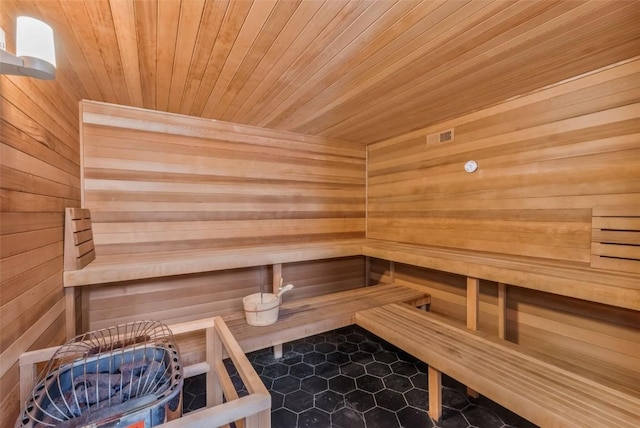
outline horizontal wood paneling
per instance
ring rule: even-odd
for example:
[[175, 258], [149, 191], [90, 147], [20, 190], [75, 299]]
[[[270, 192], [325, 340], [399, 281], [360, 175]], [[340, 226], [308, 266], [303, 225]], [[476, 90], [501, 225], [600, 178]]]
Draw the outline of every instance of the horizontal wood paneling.
[[232, 1], [223, 0], [197, 1], [98, 0], [79, 4], [62, 0], [6, 0], [3, 4], [29, 5], [53, 25], [62, 50], [58, 55], [59, 77], [74, 84], [76, 91], [89, 99], [347, 140], [366, 144], [386, 139], [493, 105], [511, 97], [640, 54], [637, 23], [640, 19], [640, 4], [636, 1], [424, 1], [316, 0], [294, 1], [256, 0]]
[[85, 102], [83, 106], [83, 172], [84, 206], [92, 210], [94, 239], [98, 255], [194, 248], [221, 248], [242, 245], [323, 241], [364, 237], [364, 198], [365, 152], [360, 146], [326, 139], [147, 111], [102, 104]]
[[146, 319], [158, 320], [169, 324], [194, 320], [211, 316], [226, 315], [242, 311], [242, 297], [255, 292], [259, 292], [261, 283], [265, 283], [265, 291], [270, 289], [271, 279], [264, 268], [250, 268], [156, 279], [144, 280], [90, 287], [85, 289], [89, 294], [89, 328], [92, 330], [135, 320]]
[[363, 256], [345, 258], [284, 264], [282, 268], [282, 277], [285, 285], [291, 283], [295, 285], [294, 290], [286, 293], [283, 298], [289, 301], [293, 301], [312, 297], [324, 294], [349, 290], [364, 286], [365, 265]]
[[[393, 139], [369, 146], [368, 183], [368, 237], [395, 241], [589, 263], [591, 255], [591, 208], [598, 205], [622, 205], [640, 202], [640, 60], [633, 60], [573, 79], [487, 109]], [[427, 147], [426, 135], [450, 128], [455, 128], [455, 141]], [[479, 170], [471, 174], [465, 172], [462, 165], [471, 158], [479, 163]]]
[[[259, 244], [296, 243], [365, 237], [365, 149], [360, 145], [303, 135], [91, 102], [82, 102], [83, 206], [91, 210], [95, 246], [98, 255], [139, 253], [202, 248], [227, 248]], [[84, 288], [89, 297], [89, 328], [94, 329], [138, 319], [157, 319], [170, 324], [217, 315], [242, 314], [242, 297], [259, 291], [262, 283], [266, 293], [271, 291], [272, 271], [267, 266], [110, 284]], [[364, 285], [364, 262], [362, 257], [284, 264], [282, 277], [296, 286], [285, 298], [296, 299], [358, 287]], [[203, 349], [193, 338], [184, 342], [188, 359], [192, 359]]]

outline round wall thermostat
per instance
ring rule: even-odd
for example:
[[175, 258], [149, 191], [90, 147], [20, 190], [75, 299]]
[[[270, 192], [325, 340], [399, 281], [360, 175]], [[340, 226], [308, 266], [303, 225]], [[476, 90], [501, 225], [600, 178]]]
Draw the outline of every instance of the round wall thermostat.
[[477, 162], [473, 160], [472, 160], [465, 162], [464, 168], [466, 172], [471, 173], [475, 172], [477, 170], [478, 166]]

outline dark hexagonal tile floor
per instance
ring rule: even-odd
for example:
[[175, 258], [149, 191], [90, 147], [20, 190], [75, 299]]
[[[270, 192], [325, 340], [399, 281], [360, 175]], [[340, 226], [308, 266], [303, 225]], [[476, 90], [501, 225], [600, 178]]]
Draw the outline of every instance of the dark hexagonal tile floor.
[[[282, 345], [284, 357], [276, 361], [270, 349], [253, 352], [246, 355], [272, 394], [272, 428], [306, 427], [311, 428], [373, 428], [420, 427], [487, 428], [534, 427], [536, 426], [482, 396], [477, 399], [467, 397], [465, 386], [443, 374], [443, 416], [440, 421], [433, 421], [428, 414], [428, 398], [427, 365], [358, 326], [351, 326]], [[203, 375], [184, 380], [184, 412], [205, 406], [205, 382]], [[240, 397], [247, 394], [232, 363], [227, 359], [225, 363]]]

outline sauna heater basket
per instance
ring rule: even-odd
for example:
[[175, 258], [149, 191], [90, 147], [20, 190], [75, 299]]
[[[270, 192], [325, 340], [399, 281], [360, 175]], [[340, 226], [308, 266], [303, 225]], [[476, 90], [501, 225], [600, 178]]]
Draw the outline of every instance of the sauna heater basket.
[[183, 379], [178, 350], [174, 343], [172, 334], [166, 325], [153, 321], [129, 323], [94, 331], [78, 336], [57, 350], [49, 361], [27, 400], [23, 411], [16, 423], [16, 427], [130, 427], [141, 428], [152, 427], [181, 416]]

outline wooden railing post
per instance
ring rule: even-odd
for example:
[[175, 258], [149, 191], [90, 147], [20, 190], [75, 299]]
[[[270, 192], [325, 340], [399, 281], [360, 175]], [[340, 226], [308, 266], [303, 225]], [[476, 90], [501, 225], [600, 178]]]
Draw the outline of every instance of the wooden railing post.
[[[466, 313], [466, 325], [468, 329], [475, 331], [478, 329], [479, 319], [479, 279], [477, 278], [467, 277]], [[471, 388], [467, 388], [467, 394], [472, 397], [477, 398], [480, 394]]]
[[221, 384], [218, 373], [218, 362], [222, 364], [223, 346], [221, 340], [216, 331], [214, 326], [206, 328], [205, 332], [206, 338], [206, 359], [210, 368], [207, 374], [206, 385], [206, 391], [207, 407], [211, 407], [223, 403], [223, 393]]
[[498, 335], [500, 339], [506, 339], [507, 308], [506, 306], [507, 294], [507, 288], [506, 284], [502, 283], [498, 283]]

